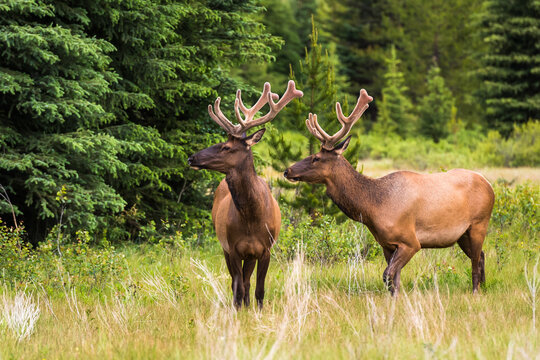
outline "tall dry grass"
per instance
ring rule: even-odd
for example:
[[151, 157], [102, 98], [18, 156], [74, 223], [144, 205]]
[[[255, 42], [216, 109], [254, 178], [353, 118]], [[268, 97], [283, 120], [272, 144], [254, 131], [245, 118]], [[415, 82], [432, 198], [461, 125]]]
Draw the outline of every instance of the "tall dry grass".
[[31, 294], [27, 294], [23, 291], [17, 291], [13, 297], [5, 293], [2, 296], [0, 318], [0, 323], [9, 329], [17, 340], [19, 342], [30, 337], [33, 333], [41, 313], [38, 303], [36, 302]]
[[[470, 261], [456, 249], [421, 251], [402, 271], [402, 292], [396, 300], [385, 290], [381, 277], [385, 264], [383, 257], [372, 262], [353, 257], [348, 262], [332, 265], [308, 263], [302, 253], [291, 262], [273, 258], [267, 279], [266, 295], [263, 309], [258, 311], [255, 300], [250, 308], [235, 309], [232, 302], [231, 279], [219, 252], [164, 259], [161, 263], [140, 261], [150, 255], [133, 253], [129, 257], [131, 275], [95, 293], [85, 293], [72, 286], [57, 292], [37, 288], [32, 298], [40, 314], [31, 335], [20, 342], [13, 331], [4, 326], [0, 334], [0, 358], [74, 358], [97, 359], [107, 358], [204, 359], [323, 359], [333, 358], [370, 359], [379, 358], [400, 359], [439, 358], [448, 359], [481, 358], [535, 359], [540, 355], [540, 343], [535, 329], [538, 315], [530, 300], [537, 297], [538, 272], [531, 263], [524, 272], [525, 258], [515, 250], [502, 268], [496, 266], [494, 249], [487, 247], [486, 285], [478, 295], [471, 295]], [[187, 292], [179, 292], [170, 276], [170, 272], [182, 275], [186, 281]], [[2, 297], [14, 300], [17, 291], [5, 288]]]

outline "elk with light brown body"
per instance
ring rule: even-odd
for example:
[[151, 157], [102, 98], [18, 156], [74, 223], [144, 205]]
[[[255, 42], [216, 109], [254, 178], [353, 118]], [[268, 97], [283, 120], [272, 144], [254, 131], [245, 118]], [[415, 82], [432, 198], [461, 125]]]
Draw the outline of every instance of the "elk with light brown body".
[[357, 172], [342, 155], [350, 142], [351, 136], [336, 145], [338, 141], [347, 135], [353, 125], [369, 106], [372, 99], [363, 88], [355, 108], [348, 118], [343, 115], [340, 104], [336, 102], [336, 114], [343, 128], [330, 137], [317, 122], [317, 115], [309, 114], [306, 124], [310, 132], [322, 142], [320, 151], [294, 164], [285, 171], [284, 176], [289, 180], [326, 184], [327, 194], [347, 216], [366, 225], [378, 243], [382, 246], [387, 265], [383, 275], [383, 280], [392, 294], [397, 294], [400, 286], [400, 271], [420, 248], [440, 248], [449, 247], [457, 243], [471, 260], [473, 292], [477, 292], [479, 284], [485, 281], [485, 263], [482, 248], [494, 202], [494, 193], [490, 183], [481, 175], [470, 170], [456, 169], [444, 173], [422, 174], [406, 171], [398, 171], [377, 179], [370, 178]]
[[[241, 91], [237, 91], [234, 109], [239, 124], [233, 125], [220, 110], [220, 97], [216, 99], [213, 110], [210, 104], [208, 110], [211, 118], [227, 132], [228, 140], [205, 149], [189, 157], [188, 164], [195, 169], [206, 169], [218, 171], [227, 175], [215, 191], [212, 213], [212, 217], [217, 236], [223, 249], [227, 267], [232, 278], [232, 288], [235, 306], [240, 308], [243, 299], [245, 307], [249, 305], [250, 278], [257, 261], [257, 278], [255, 295], [259, 308], [262, 307], [264, 295], [264, 283], [270, 260], [270, 249], [278, 238], [281, 222], [281, 215], [277, 202], [273, 197], [267, 183], [255, 173], [251, 146], [259, 142], [265, 132], [264, 128], [248, 136], [244, 136], [247, 130], [271, 121], [292, 99], [302, 97], [303, 93], [295, 88], [294, 81], [289, 81], [287, 89], [281, 99], [270, 91], [270, 83], [265, 83], [262, 95], [251, 109], [245, 107], [241, 99]], [[268, 103], [270, 110], [266, 115], [256, 119], [253, 117]], [[280, 100], [275, 104], [273, 99]], [[244, 114], [245, 118], [241, 116], [240, 111]]]

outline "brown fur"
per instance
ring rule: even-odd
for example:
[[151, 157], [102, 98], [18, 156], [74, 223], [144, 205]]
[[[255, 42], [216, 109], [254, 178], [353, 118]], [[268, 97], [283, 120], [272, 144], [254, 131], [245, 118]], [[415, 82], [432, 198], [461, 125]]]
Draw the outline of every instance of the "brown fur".
[[[457, 242], [472, 262], [472, 274], [473, 292], [477, 292], [479, 284], [485, 281], [484, 258], [482, 248], [494, 202], [494, 195], [492, 187], [482, 175], [469, 170], [457, 169], [442, 173], [424, 175], [407, 171], [399, 171], [377, 179], [372, 179], [356, 172], [341, 154], [348, 145], [349, 138], [331, 150], [322, 149], [319, 153], [310, 156], [286, 169], [285, 176], [291, 180], [326, 184], [327, 194], [347, 216], [366, 225], [382, 248], [388, 265], [383, 274], [383, 278], [393, 295], [399, 291], [401, 268], [422, 248], [442, 248], [452, 246]], [[319, 161], [313, 161], [314, 157], [318, 157]]]
[[221, 182], [215, 192], [212, 213], [212, 217], [217, 236], [223, 249], [228, 269], [232, 278], [232, 287], [235, 306], [240, 307], [243, 299], [245, 306], [249, 305], [250, 278], [257, 261], [257, 280], [255, 294], [259, 307], [262, 307], [264, 295], [264, 283], [270, 260], [270, 250], [277, 239], [280, 232], [281, 216], [278, 204], [272, 195], [268, 184], [261, 178], [256, 175], [253, 163], [253, 157], [250, 146], [261, 140], [263, 129], [246, 138], [238, 138], [230, 135], [228, 141], [203, 150], [191, 157], [189, 161], [191, 166], [198, 169], [203, 168], [219, 171], [227, 175]]

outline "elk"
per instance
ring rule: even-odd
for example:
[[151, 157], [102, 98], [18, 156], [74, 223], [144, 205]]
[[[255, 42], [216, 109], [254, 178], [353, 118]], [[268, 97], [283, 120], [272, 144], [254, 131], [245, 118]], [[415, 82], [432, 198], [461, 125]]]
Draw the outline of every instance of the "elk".
[[446, 172], [431, 174], [420, 174], [408, 171], [399, 171], [374, 179], [357, 172], [342, 155], [350, 142], [351, 136], [336, 144], [340, 140], [348, 135], [352, 127], [368, 107], [373, 98], [362, 88], [356, 106], [348, 118], [343, 115], [340, 103], [336, 102], [336, 115], [343, 128], [330, 137], [318, 123], [316, 114], [309, 114], [306, 124], [311, 134], [321, 141], [320, 151], [294, 164], [283, 173], [288, 180], [325, 184], [327, 196], [350, 218], [366, 225], [376, 240], [382, 246], [387, 265], [382, 278], [392, 295], [399, 293], [401, 270], [421, 248], [443, 248], [458, 244], [472, 262], [472, 275], [473, 293], [477, 293], [479, 284], [485, 282], [485, 258], [482, 249], [494, 202], [494, 192], [488, 181], [478, 173], [463, 169], [456, 169]]
[[[228, 133], [227, 141], [207, 148], [189, 157], [188, 164], [195, 169], [209, 169], [226, 174], [225, 179], [221, 181], [215, 192], [212, 210], [212, 219], [218, 239], [223, 249], [226, 264], [232, 279], [232, 287], [234, 303], [237, 308], [242, 307], [242, 299], [245, 306], [249, 306], [250, 278], [257, 261], [257, 278], [255, 296], [258, 306], [262, 309], [264, 294], [264, 283], [270, 260], [270, 249], [278, 238], [281, 222], [281, 216], [278, 204], [272, 195], [268, 185], [255, 171], [251, 147], [260, 141], [265, 131], [263, 128], [246, 137], [246, 131], [252, 128], [269, 122], [292, 100], [303, 96], [303, 93], [295, 88], [295, 82], [290, 80], [286, 91], [280, 99], [278, 95], [271, 92], [271, 85], [265, 82], [262, 94], [257, 102], [249, 109], [244, 106], [241, 97], [241, 91], [237, 90], [234, 108], [238, 124], [234, 125], [225, 116], [220, 109], [220, 97], [216, 99], [213, 110], [210, 104], [208, 110], [210, 117]], [[268, 103], [270, 109], [268, 113], [254, 120], [254, 115]]]

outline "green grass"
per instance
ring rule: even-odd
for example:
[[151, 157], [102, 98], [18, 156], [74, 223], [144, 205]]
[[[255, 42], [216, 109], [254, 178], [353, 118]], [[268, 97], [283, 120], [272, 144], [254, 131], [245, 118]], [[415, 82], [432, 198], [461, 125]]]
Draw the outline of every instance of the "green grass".
[[[127, 273], [97, 290], [80, 292], [77, 286], [46, 294], [36, 284], [26, 287], [42, 312], [33, 334], [26, 340], [18, 341], [5, 323], [0, 328], [0, 358], [52, 359], [61, 358], [195, 358], [255, 358], [266, 359], [387, 358], [406, 359], [429, 358], [504, 358], [534, 358], [540, 355], [540, 338], [532, 327], [532, 306], [526, 301], [530, 293], [522, 273], [526, 263], [532, 272], [533, 259], [518, 246], [509, 249], [506, 263], [497, 266], [493, 234], [489, 235], [485, 248], [487, 257], [486, 284], [479, 295], [471, 295], [470, 262], [458, 248], [420, 251], [402, 271], [402, 294], [396, 299], [390, 298], [381, 281], [384, 265], [382, 256], [373, 260], [325, 265], [304, 262], [302, 257], [289, 261], [273, 257], [268, 275], [264, 310], [259, 312], [253, 307], [236, 312], [231, 306], [230, 281], [218, 244], [202, 252], [152, 246], [129, 246], [120, 250], [125, 256]], [[23, 289], [5, 284], [2, 295], [4, 302]]]
[[[289, 212], [283, 207], [283, 228], [275, 248], [267, 278], [264, 310], [258, 311], [254, 306], [237, 312], [232, 306], [231, 282], [219, 243], [214, 239], [185, 237], [180, 233], [163, 237], [157, 243], [129, 244], [115, 248], [104, 239], [94, 246], [88, 233], [81, 231], [60, 245], [62, 257], [56, 253], [58, 237], [53, 233], [35, 249], [22, 245], [23, 229], [12, 229], [0, 223], [0, 342], [0, 359], [140, 358], [161, 359], [253, 358], [258, 359], [316, 359], [339, 358], [364, 359], [473, 358], [484, 359], [501, 358], [524, 359], [540, 357], [538, 314], [533, 315], [538, 303], [540, 272], [533, 267], [540, 254], [538, 205], [540, 190], [538, 182], [509, 186], [506, 182], [494, 185], [496, 201], [484, 250], [486, 254], [486, 282], [477, 296], [471, 293], [471, 263], [458, 247], [420, 251], [402, 271], [402, 292], [397, 299], [391, 297], [383, 285], [382, 276], [385, 265], [380, 249], [362, 225], [351, 221], [339, 222], [328, 216], [321, 217], [316, 228], [308, 216], [289, 219]], [[40, 316], [25, 338], [21, 326], [33, 322], [20, 320], [37, 309]], [[527, 286], [524, 268], [528, 268], [529, 280], [535, 279], [536, 291]]]

